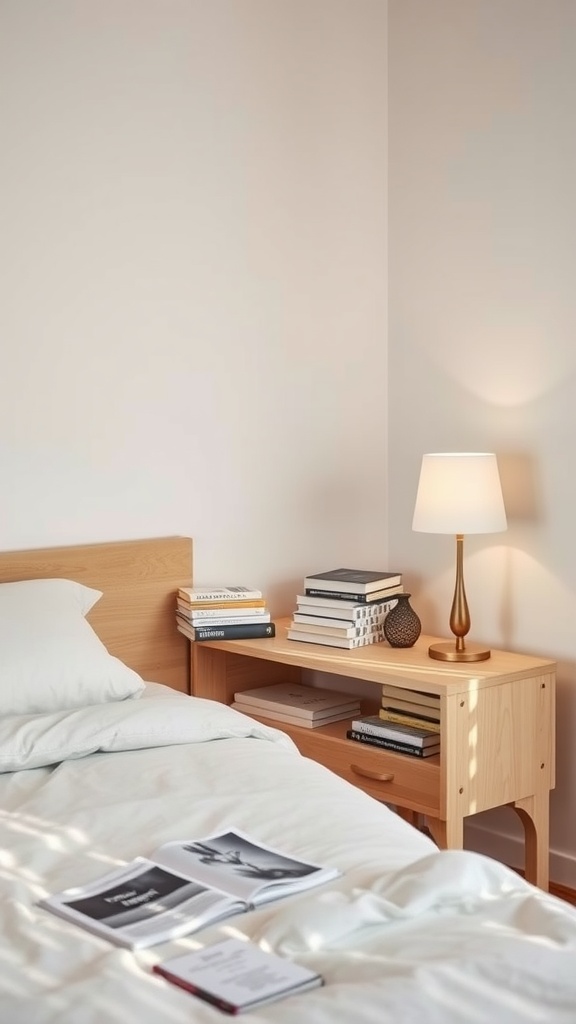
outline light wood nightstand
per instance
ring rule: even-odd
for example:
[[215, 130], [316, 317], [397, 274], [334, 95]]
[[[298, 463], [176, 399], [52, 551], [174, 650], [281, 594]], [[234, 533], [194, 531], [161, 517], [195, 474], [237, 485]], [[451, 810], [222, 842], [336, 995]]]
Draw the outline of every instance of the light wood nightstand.
[[462, 848], [464, 817], [497, 806], [510, 805], [517, 811], [525, 829], [525, 874], [528, 880], [547, 890], [549, 878], [549, 794], [555, 783], [555, 662], [496, 650], [486, 662], [468, 664], [431, 661], [427, 653], [428, 645], [440, 638], [422, 636], [412, 649], [393, 649], [381, 643], [350, 651], [286, 640], [289, 619], [276, 621], [276, 638], [260, 640], [206, 641], [191, 644], [192, 694], [231, 704], [235, 692], [280, 681], [302, 682], [304, 670], [315, 670], [351, 678], [347, 691], [354, 692], [354, 679], [374, 683], [374, 699], [363, 702], [362, 713], [376, 713], [380, 703], [383, 682], [439, 695], [441, 714], [441, 753], [424, 760], [369, 747], [346, 739], [347, 720], [311, 730], [265, 720], [290, 735], [303, 754], [318, 761], [375, 798], [394, 805], [409, 818], [417, 813], [424, 815], [429, 830], [440, 847]]

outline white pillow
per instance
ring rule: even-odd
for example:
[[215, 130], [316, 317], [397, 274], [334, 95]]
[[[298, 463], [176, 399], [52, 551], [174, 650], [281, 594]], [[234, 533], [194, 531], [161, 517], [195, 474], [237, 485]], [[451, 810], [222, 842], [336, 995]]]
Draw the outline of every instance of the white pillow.
[[67, 579], [43, 579], [0, 584], [0, 715], [43, 713], [119, 700], [140, 694], [145, 685], [139, 675], [110, 654], [84, 617], [101, 596], [101, 592]]

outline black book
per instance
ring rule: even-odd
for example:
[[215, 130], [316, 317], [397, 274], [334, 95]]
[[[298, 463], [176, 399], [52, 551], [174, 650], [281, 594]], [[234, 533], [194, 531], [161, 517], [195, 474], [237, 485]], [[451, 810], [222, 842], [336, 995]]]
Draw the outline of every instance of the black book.
[[421, 758], [430, 756], [438, 753], [440, 749], [440, 744], [426, 747], [418, 747], [399, 741], [390, 740], [386, 738], [360, 732], [355, 730], [350, 729], [345, 733], [348, 739], [369, 745], [375, 746], [380, 748]]
[[388, 588], [376, 590], [366, 594], [358, 592], [343, 591], [322, 589], [312, 586], [305, 586], [305, 595], [310, 597], [331, 599], [333, 601], [344, 601], [348, 602], [352, 599], [355, 604], [360, 604], [367, 605], [374, 603], [381, 602], [388, 599], [392, 600], [395, 594], [403, 592], [403, 585], [396, 585]]
[[325, 590], [333, 589], [354, 594], [368, 594], [375, 591], [396, 586], [402, 583], [401, 573], [378, 571], [372, 571], [342, 568], [331, 570], [309, 575], [304, 578], [304, 587]]
[[214, 640], [231, 640], [250, 639], [271, 638], [275, 636], [275, 626], [273, 622], [239, 624], [219, 626], [193, 626], [177, 614], [177, 629], [191, 641]]

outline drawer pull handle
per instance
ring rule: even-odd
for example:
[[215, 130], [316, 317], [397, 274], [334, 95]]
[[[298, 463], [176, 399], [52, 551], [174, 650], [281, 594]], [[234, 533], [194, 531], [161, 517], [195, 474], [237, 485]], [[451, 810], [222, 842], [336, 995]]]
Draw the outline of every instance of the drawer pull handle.
[[376, 771], [367, 769], [351, 763], [350, 767], [353, 772], [361, 776], [384, 782], [391, 782], [394, 778], [394, 773]]

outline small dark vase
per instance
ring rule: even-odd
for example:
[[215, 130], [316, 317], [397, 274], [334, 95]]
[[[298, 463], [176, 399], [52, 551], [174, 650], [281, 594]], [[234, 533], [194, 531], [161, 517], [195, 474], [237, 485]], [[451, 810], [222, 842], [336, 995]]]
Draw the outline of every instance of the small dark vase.
[[388, 612], [384, 621], [384, 634], [391, 647], [400, 648], [407, 648], [413, 646], [421, 633], [421, 622], [418, 616], [409, 603], [410, 593], [395, 595], [397, 602], [393, 609]]

